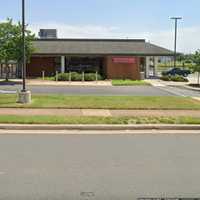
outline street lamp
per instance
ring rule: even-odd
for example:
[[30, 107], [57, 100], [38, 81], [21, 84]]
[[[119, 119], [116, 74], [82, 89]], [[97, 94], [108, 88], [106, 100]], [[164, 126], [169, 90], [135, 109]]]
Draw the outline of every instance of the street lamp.
[[181, 17], [171, 17], [170, 19], [174, 20], [175, 22], [175, 33], [174, 48], [174, 69], [176, 67], [177, 53], [177, 24], [178, 20], [181, 20], [183, 18]]
[[22, 64], [22, 69], [23, 83], [23, 87], [22, 92], [26, 92], [26, 56], [25, 41], [25, 0], [22, 0], [22, 61], [23, 59]]
[[25, 39], [25, 26], [26, 28], [25, 21], [25, 0], [22, 0], [22, 73], [23, 85], [22, 89], [19, 93], [18, 95], [18, 99], [17, 102], [20, 103], [24, 104], [31, 103], [31, 95], [30, 91], [27, 91], [26, 88], [26, 56]]

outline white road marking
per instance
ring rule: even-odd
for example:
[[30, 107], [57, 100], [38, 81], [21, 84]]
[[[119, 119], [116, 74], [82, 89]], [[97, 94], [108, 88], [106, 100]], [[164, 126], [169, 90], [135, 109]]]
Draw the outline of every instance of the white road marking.
[[0, 93], [3, 94], [16, 94], [16, 91], [10, 91], [0, 90]]
[[160, 88], [162, 90], [169, 92], [169, 93], [174, 94], [178, 96], [187, 97], [187, 96], [179, 92], [176, 91], [175, 92], [173, 88], [169, 87], [157, 87]]

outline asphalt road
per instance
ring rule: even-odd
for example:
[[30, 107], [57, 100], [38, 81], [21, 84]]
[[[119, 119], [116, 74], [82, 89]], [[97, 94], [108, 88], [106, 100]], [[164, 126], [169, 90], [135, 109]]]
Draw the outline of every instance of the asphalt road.
[[[33, 92], [31, 93], [46, 94], [59, 94], [80, 95], [108, 95], [131, 95], [136, 96], [140, 95], [145, 96], [169, 96], [170, 94], [169, 92], [149, 86], [121, 87], [101, 86], [29, 86], [28, 88]], [[20, 85], [16, 85], [14, 86], [0, 86], [0, 92], [1, 90], [8, 91], [15, 91], [20, 89], [21, 87]]]
[[0, 135], [0, 199], [3, 200], [110, 200], [133, 200], [142, 197], [199, 197], [200, 173], [200, 135], [152, 135], [144, 134], [142, 135]]
[[[137, 86], [133, 87], [129, 86], [121, 87], [99, 86], [49, 86], [29, 86], [28, 88], [33, 92], [31, 93], [46, 94], [59, 94], [80, 95], [133, 95], [138, 96], [142, 95], [143, 96], [166, 96], [175, 95], [169, 91], [162, 90], [161, 88], [157, 88], [150, 86]], [[21, 89], [21, 85], [8, 86], [0, 85], [0, 93], [12, 93], [16, 91]]]
[[196, 91], [189, 89], [185, 88], [182, 86], [167, 86], [165, 87], [157, 87], [160, 88], [160, 89], [175, 95], [179, 96], [183, 96], [188, 97], [186, 96], [193, 97], [200, 97], [200, 91]]
[[[182, 88], [180, 87], [170, 87], [168, 86], [164, 87], [142, 86], [133, 86], [135, 87], [129, 86], [118, 87], [106, 86], [28, 86], [28, 89], [32, 91], [32, 93], [39, 94], [58, 94], [79, 95], [91, 95], [108, 96], [113, 95], [111, 96], [119, 95], [123, 95], [128, 96], [126, 95], [137, 96], [185, 96], [200, 97], [200, 92]], [[15, 85], [11, 86], [7, 85], [0, 85], [0, 93], [15, 93], [16, 91], [21, 89], [21, 85]]]

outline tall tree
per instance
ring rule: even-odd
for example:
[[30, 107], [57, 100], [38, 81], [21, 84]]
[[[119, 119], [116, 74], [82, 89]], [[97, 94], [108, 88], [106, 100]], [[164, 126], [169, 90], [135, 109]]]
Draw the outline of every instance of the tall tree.
[[[22, 27], [20, 23], [14, 24], [12, 20], [13, 19], [8, 19], [4, 22], [0, 23], [0, 62], [1, 62], [5, 63], [6, 67], [6, 81], [8, 81], [9, 69], [8, 64], [10, 60], [15, 61], [20, 65], [22, 61], [22, 50], [23, 46], [22, 37]], [[29, 59], [34, 50], [32, 43], [32, 42], [35, 38], [35, 35], [30, 32], [32, 31], [26, 30], [25, 36], [26, 56], [27, 60]]]

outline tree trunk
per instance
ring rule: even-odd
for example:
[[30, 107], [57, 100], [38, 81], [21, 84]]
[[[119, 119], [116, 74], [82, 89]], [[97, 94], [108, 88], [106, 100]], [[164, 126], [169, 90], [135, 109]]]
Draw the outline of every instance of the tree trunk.
[[5, 63], [6, 67], [6, 76], [5, 79], [7, 83], [9, 80], [9, 68], [7, 60]]
[[200, 88], [200, 72], [198, 72], [198, 85]]

